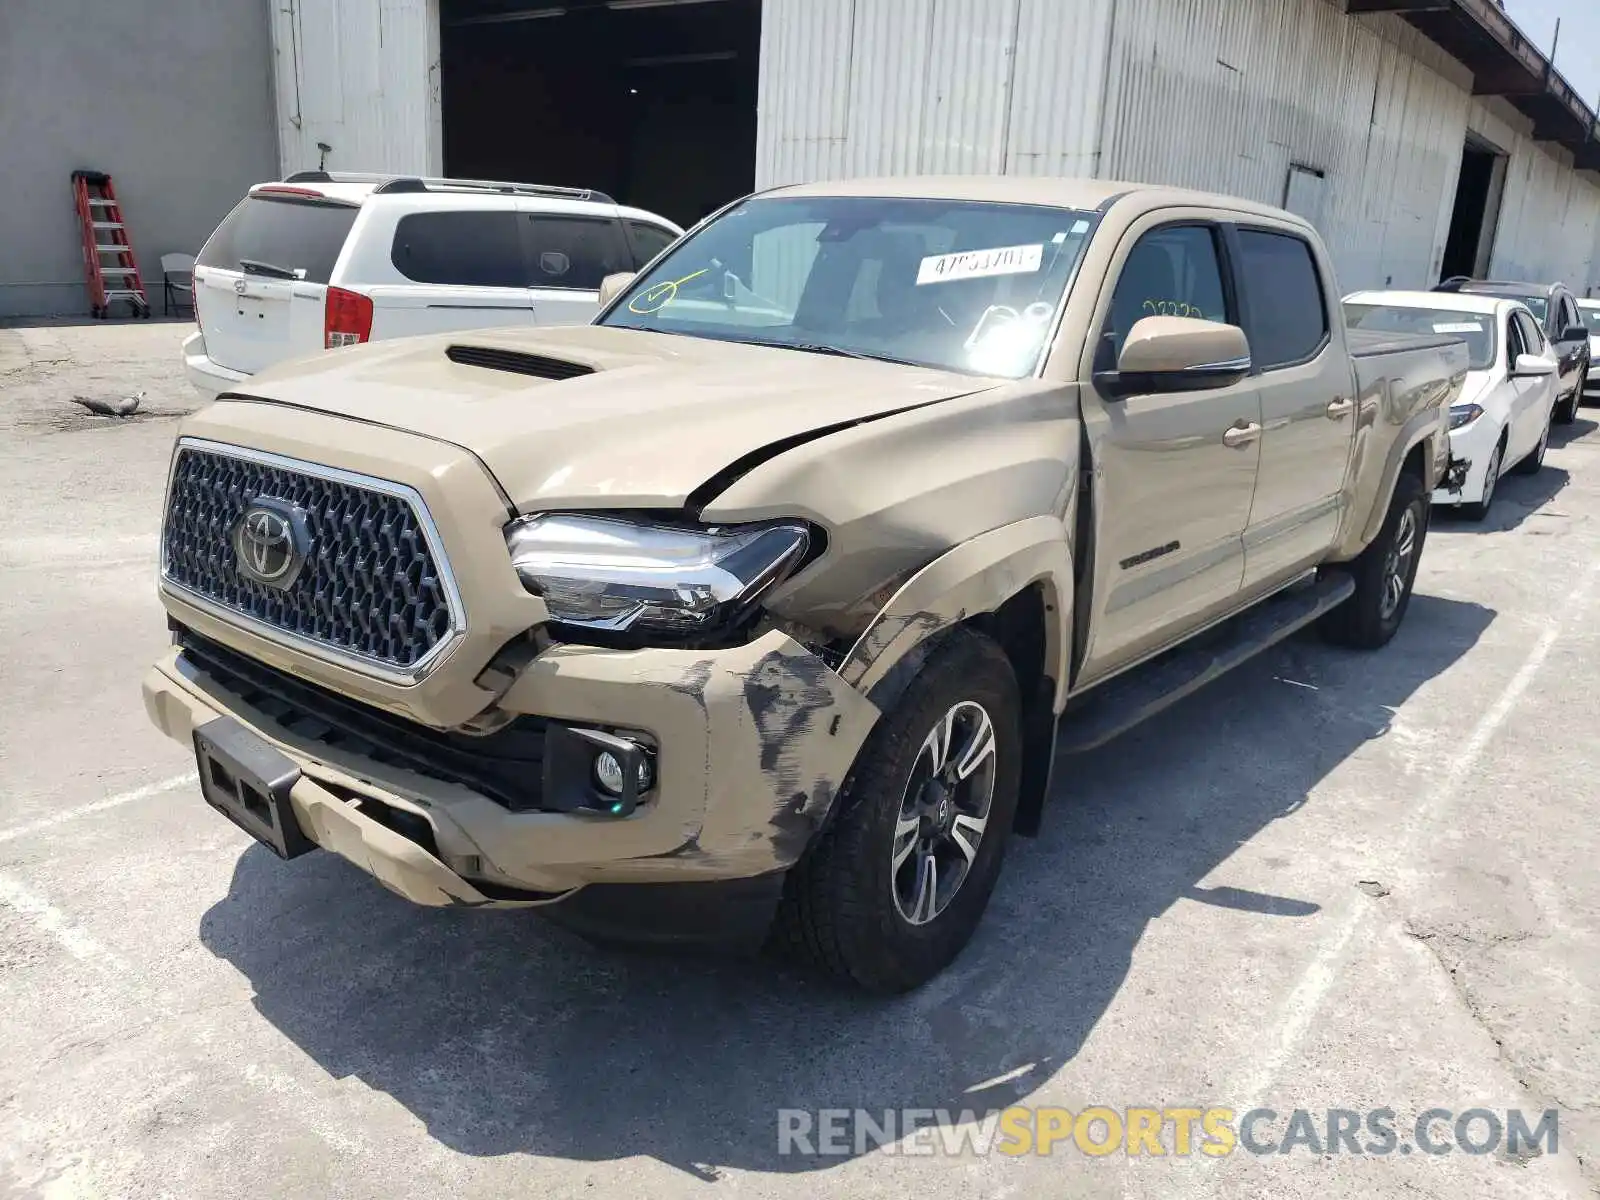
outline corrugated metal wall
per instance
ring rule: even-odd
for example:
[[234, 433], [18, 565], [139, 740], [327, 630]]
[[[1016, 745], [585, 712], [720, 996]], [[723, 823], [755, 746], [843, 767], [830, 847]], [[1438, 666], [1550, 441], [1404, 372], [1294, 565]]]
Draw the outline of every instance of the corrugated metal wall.
[[1511, 154], [1493, 270], [1587, 283], [1600, 267], [1600, 191], [1530, 137], [1516, 111], [1497, 116], [1471, 97], [1471, 73], [1395, 17], [1351, 18], [1324, 0], [765, 0], [757, 185], [868, 174], [959, 171], [1084, 175], [1189, 185], [1282, 205], [1291, 163], [1323, 172], [1318, 219], [1346, 288], [1427, 285], [1438, 277], [1470, 118], [1500, 121], [1493, 141]]
[[277, 0], [271, 6], [280, 157], [283, 173], [319, 167], [319, 141], [332, 147], [325, 160], [329, 169], [409, 172], [442, 175], [438, 0]]
[[1502, 100], [1474, 98], [1468, 116], [1469, 130], [1508, 156], [1504, 194], [1491, 259], [1491, 273], [1504, 279], [1563, 279], [1581, 295], [1591, 290], [1600, 295], [1600, 188], [1572, 169], [1571, 156], [1562, 148], [1532, 141], [1532, 122]]
[[1070, 20], [1061, 0], [764, 0], [757, 172], [758, 188], [787, 182], [878, 174], [992, 172], [1077, 175], [1095, 173], [1112, 0], [1072, 0]]
[[1283, 205], [1291, 163], [1322, 171], [1325, 181], [1320, 224], [1344, 288], [1431, 283], [1442, 257], [1464, 138], [1470, 76], [1438, 54], [1397, 21], [1354, 21], [1323, 0], [1121, 0], [1115, 12], [1103, 174], [1116, 178], [1177, 183]]

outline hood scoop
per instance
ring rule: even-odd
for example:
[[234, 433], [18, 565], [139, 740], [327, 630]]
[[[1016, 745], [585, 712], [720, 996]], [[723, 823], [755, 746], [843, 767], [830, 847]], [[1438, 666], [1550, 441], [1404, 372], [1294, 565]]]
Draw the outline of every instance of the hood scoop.
[[588, 365], [539, 355], [499, 348], [453, 344], [446, 349], [446, 357], [456, 364], [553, 380], [562, 380], [594, 374], [594, 368]]

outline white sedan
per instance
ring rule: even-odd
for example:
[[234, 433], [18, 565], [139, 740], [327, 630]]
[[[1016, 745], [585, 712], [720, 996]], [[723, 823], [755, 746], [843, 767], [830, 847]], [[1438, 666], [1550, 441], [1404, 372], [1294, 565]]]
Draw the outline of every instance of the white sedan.
[[1433, 495], [1434, 504], [1455, 506], [1470, 519], [1481, 520], [1488, 515], [1500, 477], [1508, 467], [1529, 475], [1541, 469], [1547, 445], [1558, 386], [1558, 360], [1529, 309], [1522, 302], [1494, 296], [1457, 293], [1388, 291], [1355, 293], [1344, 299], [1345, 318], [1349, 327], [1460, 338], [1469, 347], [1469, 369], [1463, 390], [1450, 411], [1451, 471]]

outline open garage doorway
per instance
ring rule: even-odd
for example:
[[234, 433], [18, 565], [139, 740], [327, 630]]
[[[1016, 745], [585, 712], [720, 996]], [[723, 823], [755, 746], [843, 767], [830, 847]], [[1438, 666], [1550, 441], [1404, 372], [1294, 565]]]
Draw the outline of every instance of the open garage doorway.
[[1484, 278], [1488, 274], [1505, 180], [1507, 156], [1495, 147], [1469, 132], [1464, 150], [1454, 207], [1441, 268], [1441, 280], [1455, 277]]
[[686, 226], [727, 201], [753, 190], [761, 0], [441, 0], [441, 88], [444, 169], [449, 176], [510, 180], [600, 189], [622, 202], [655, 211]]

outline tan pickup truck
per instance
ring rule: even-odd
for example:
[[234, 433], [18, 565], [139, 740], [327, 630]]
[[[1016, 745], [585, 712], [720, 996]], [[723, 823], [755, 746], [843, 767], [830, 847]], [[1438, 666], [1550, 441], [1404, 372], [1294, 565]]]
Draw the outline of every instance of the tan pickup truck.
[[1282, 211], [1217, 196], [1109, 182], [1005, 178], [915, 178], [780, 188], [728, 205], [634, 277], [607, 279], [603, 312], [590, 327], [450, 334], [341, 349], [264, 372], [184, 423], [172, 459], [159, 580], [174, 642], [143, 683], [150, 718], [197, 753], [204, 799], [285, 858], [325, 847], [422, 905], [533, 905], [587, 933], [645, 939], [775, 940], [869, 991], [902, 991], [932, 977], [959, 952], [981, 920], [1011, 833], [1036, 830], [1057, 757], [1097, 744], [1312, 621], [1338, 642], [1375, 649], [1392, 637], [1405, 612], [1427, 529], [1429, 496], [1447, 464], [1447, 411], [1467, 372], [1467, 348], [1456, 339], [1351, 340], [1326, 252], [1310, 225]]

